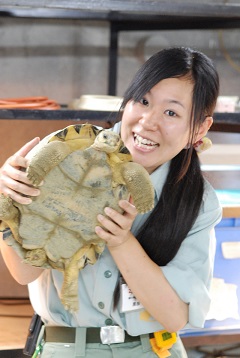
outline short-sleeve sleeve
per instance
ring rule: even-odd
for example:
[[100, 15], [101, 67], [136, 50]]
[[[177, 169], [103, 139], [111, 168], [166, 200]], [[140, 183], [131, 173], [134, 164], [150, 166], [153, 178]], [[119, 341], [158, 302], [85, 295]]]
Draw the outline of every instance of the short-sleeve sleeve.
[[222, 210], [215, 192], [211, 186], [206, 181], [203, 201], [199, 215], [194, 225], [186, 238], [183, 242], [178, 252], [172, 261], [168, 264], [161, 268], [166, 278], [182, 300], [189, 304], [189, 320], [188, 327], [203, 327], [206, 316], [210, 306], [210, 299], [209, 290], [211, 281], [213, 274], [214, 259], [216, 246], [216, 242], [214, 226], [221, 220]]

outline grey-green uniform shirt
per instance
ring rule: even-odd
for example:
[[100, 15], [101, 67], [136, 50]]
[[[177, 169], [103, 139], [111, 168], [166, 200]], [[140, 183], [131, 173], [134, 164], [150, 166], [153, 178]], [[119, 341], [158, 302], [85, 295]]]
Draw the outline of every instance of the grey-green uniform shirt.
[[[37, 280], [29, 284], [29, 294], [33, 308], [42, 318], [45, 323], [49, 325], [80, 327], [99, 327], [113, 324], [121, 326], [131, 335], [138, 335], [153, 332], [163, 329], [160, 323], [155, 320], [142, 309], [121, 314], [120, 303], [117, 308], [113, 310], [113, 295], [116, 285], [119, 280], [119, 271], [106, 246], [96, 265], [87, 265], [79, 274], [78, 284], [79, 300], [79, 311], [74, 313], [67, 312], [61, 303], [59, 297], [63, 281], [62, 273], [53, 269], [46, 269]], [[209, 183], [205, 180], [205, 189], [201, 208], [197, 220], [184, 241], [174, 259], [165, 266], [159, 268], [183, 301], [189, 304], [189, 322], [187, 327], [202, 327], [210, 305], [209, 288], [212, 276], [216, 242], [215, 237], [214, 227], [221, 219], [221, 208], [214, 190]], [[151, 179], [155, 189], [155, 203], [159, 199], [169, 168], [169, 163], [165, 163], [151, 174]], [[131, 230], [134, 235], [150, 213], [136, 216]], [[163, 304], [159, 300], [159, 305]], [[161, 232], [159, 234], [161, 240]]]

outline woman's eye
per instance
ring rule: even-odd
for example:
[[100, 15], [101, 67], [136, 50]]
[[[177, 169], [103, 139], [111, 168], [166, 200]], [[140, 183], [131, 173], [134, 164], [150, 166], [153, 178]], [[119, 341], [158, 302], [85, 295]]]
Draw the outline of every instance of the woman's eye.
[[171, 117], [176, 116], [176, 113], [174, 111], [168, 110], [164, 112], [166, 113], [166, 114]]
[[145, 106], [147, 106], [149, 104], [147, 100], [144, 98], [142, 98], [142, 100], [141, 98], [139, 102]]

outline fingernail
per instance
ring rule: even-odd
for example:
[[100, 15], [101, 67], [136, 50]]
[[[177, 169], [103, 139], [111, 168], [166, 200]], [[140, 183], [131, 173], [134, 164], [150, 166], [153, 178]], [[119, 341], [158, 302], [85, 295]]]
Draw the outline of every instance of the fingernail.
[[110, 214], [112, 210], [111, 208], [107, 207], [104, 209], [104, 211], [106, 214]]
[[36, 196], [40, 195], [40, 190], [36, 189], [34, 192], [34, 196]]
[[99, 213], [97, 217], [99, 221], [102, 221], [104, 217], [104, 216], [100, 214]]
[[95, 232], [98, 233], [100, 232], [101, 228], [100, 226], [96, 226], [95, 228]]

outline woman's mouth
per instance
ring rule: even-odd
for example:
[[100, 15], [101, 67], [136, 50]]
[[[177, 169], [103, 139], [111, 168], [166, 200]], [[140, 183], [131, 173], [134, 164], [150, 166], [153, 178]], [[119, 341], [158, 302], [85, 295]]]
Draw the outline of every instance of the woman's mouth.
[[134, 134], [134, 143], [139, 147], [148, 150], [150, 150], [154, 148], [159, 146], [159, 144], [148, 139], [144, 138], [139, 135], [135, 133]]

